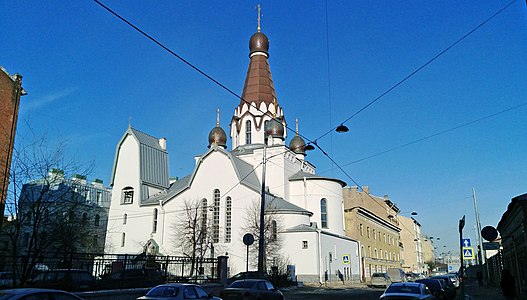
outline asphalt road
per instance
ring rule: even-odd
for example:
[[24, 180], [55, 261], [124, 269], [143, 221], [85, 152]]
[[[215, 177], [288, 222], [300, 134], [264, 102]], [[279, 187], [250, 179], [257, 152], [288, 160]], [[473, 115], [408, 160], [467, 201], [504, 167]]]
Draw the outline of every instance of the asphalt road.
[[384, 289], [378, 288], [359, 287], [353, 288], [320, 288], [305, 287], [301, 288], [281, 289], [284, 295], [286, 300], [309, 300], [313, 299], [332, 300], [351, 299], [378, 300]]

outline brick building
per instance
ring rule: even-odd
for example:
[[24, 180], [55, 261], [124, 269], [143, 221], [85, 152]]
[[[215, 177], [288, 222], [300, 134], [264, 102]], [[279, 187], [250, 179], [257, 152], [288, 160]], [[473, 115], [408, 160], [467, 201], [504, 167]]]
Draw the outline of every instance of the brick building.
[[9, 182], [9, 174], [15, 135], [20, 100], [20, 96], [27, 94], [22, 87], [22, 76], [16, 74], [12, 76], [3, 68], [0, 66], [1, 71], [0, 72], [0, 211], [2, 214], [2, 218], [0, 218], [0, 225], [2, 224], [5, 204]]

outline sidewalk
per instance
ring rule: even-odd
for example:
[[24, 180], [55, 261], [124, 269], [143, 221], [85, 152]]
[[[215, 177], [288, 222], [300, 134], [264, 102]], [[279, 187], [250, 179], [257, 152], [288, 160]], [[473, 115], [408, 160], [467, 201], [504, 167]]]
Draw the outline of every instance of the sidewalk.
[[[487, 287], [483, 286], [479, 287], [477, 281], [465, 281], [465, 299], [476, 300], [500, 300], [505, 299], [502, 294], [498, 287]], [[462, 300], [461, 287], [457, 294], [456, 300]]]

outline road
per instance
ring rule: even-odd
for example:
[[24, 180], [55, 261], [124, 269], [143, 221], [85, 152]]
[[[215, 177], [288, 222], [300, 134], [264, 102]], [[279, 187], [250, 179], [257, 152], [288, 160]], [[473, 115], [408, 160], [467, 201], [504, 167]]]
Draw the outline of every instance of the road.
[[335, 300], [356, 298], [354, 299], [369, 300], [378, 300], [384, 289], [378, 288], [358, 287], [348, 288], [350, 287], [342, 288], [323, 288], [303, 287], [303, 288], [281, 289], [284, 295], [286, 300], [299, 300], [322, 299]]

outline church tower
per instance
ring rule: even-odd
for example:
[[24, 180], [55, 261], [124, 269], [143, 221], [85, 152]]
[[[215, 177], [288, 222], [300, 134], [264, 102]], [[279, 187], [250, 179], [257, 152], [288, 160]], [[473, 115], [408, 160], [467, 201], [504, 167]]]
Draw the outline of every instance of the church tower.
[[[283, 144], [286, 137], [286, 123], [282, 109], [278, 104], [275, 90], [268, 60], [269, 54], [269, 41], [266, 35], [260, 32], [260, 12], [258, 6], [258, 31], [252, 35], [249, 42], [250, 56], [250, 61], [242, 94], [243, 99], [235, 109], [231, 124], [231, 130], [232, 149], [242, 146], [257, 144], [263, 144], [269, 135], [268, 144]], [[270, 128], [266, 131], [266, 125]]]

